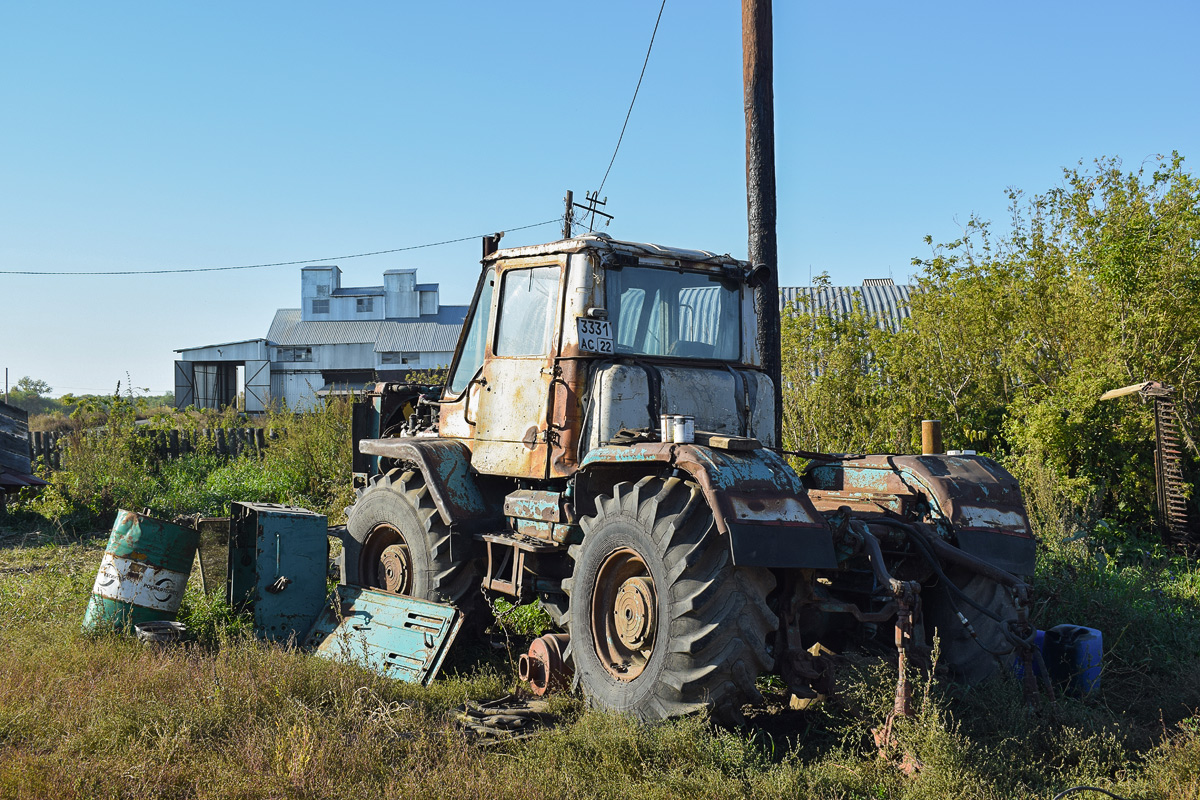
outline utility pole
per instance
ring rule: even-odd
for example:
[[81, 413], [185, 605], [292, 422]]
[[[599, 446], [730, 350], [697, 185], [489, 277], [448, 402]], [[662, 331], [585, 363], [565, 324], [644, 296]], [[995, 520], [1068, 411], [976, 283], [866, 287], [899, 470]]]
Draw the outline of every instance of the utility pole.
[[565, 213], [564, 217], [562, 239], [568, 239], [572, 237], [573, 215], [573, 192], [568, 190], [565, 197]]
[[772, 0], [742, 0], [744, 102], [746, 123], [746, 165], [749, 241], [748, 256], [752, 267], [765, 266], [755, 294], [755, 304], [758, 315], [757, 343], [763, 367], [775, 385], [775, 439], [777, 447], [782, 447], [782, 394], [780, 326], [776, 226], [776, 197], [774, 141], [772, 25]]

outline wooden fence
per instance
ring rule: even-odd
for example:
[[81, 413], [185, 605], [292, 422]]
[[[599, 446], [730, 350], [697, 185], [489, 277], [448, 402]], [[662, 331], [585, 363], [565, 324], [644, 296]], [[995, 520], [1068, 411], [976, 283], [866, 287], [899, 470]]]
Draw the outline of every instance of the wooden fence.
[[[138, 429], [138, 435], [150, 438], [156, 455], [161, 459], [171, 459], [201, 449], [200, 440], [207, 442], [203, 448], [224, 456], [236, 456], [248, 450], [260, 453], [277, 434], [273, 431], [251, 427], [230, 429], [206, 429], [191, 433], [172, 430]], [[51, 469], [61, 469], [65, 445], [71, 434], [61, 432], [39, 431], [30, 433], [30, 456], [35, 463], [44, 463]]]

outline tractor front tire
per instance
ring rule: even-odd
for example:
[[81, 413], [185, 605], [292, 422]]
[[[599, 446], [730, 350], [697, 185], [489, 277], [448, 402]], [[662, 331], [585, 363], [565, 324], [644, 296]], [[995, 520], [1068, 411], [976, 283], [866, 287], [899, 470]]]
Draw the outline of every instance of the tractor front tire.
[[645, 478], [637, 483], [618, 483], [611, 496], [597, 498], [595, 515], [582, 519], [583, 541], [569, 550], [575, 562], [573, 575], [562, 584], [570, 597], [568, 613], [571, 655], [579, 684], [592, 706], [654, 721], [707, 709], [722, 723], [740, 723], [742, 705], [762, 699], [754, 684], [758, 675], [773, 666], [766, 639], [779, 622], [764, 600], [776, 584], [768, 569], [734, 567], [728, 543], [715, 527], [712, 513], [696, 484], [677, 478]]
[[343, 559], [343, 582], [349, 585], [364, 586], [435, 602], [459, 603], [470, 589], [475, 575], [469, 567], [468, 542], [444, 524], [433, 503], [423, 477], [418, 472], [393, 469], [385, 475], [376, 477], [370, 485], [360, 490], [355, 504], [349, 509]]

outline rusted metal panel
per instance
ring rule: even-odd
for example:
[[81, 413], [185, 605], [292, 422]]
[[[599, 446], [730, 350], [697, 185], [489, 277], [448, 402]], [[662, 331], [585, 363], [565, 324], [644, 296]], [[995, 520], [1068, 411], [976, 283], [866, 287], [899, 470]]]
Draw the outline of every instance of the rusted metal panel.
[[911, 512], [918, 497], [914, 492], [896, 493], [861, 491], [838, 491], [814, 489], [809, 488], [808, 496], [819, 510], [832, 512], [844, 506], [855, 512], [864, 513], [879, 513], [882, 509], [906, 518]]
[[552, 396], [552, 421], [550, 443], [550, 461], [548, 478], [570, 477], [579, 468], [581, 433], [583, 423], [582, 399], [589, 370], [586, 364], [574, 358], [566, 357], [558, 359], [554, 367], [554, 382]]
[[361, 452], [382, 457], [417, 468], [423, 475], [443, 522], [449, 525], [500, 516], [488, 507], [478, 486], [472, 464], [472, 455], [466, 444], [459, 440], [430, 437], [397, 437], [388, 439], [367, 439], [359, 442]]
[[508, 516], [531, 520], [539, 520], [545, 522], [563, 522], [562, 499], [562, 494], [558, 492], [530, 490], [518, 490], [508, 494], [505, 498], [504, 505], [504, 514]]
[[454, 607], [361, 587], [337, 586], [336, 604], [326, 608], [317, 619], [305, 640], [306, 647], [314, 648], [317, 656], [360, 666], [399, 680], [427, 685], [435, 678], [462, 624], [462, 616]]
[[882, 506], [903, 516], [915, 513], [921, 500], [928, 503], [930, 517], [949, 524], [962, 550], [1016, 574], [1030, 575], [1034, 567], [1034, 541], [1017, 481], [997, 463], [983, 456], [920, 455], [872, 455], [849, 457], [844, 460], [816, 465], [805, 477], [818, 508], [831, 512], [844, 505], [865, 513], [883, 513]]
[[[506, 261], [497, 269], [493, 334], [487, 348], [481, 375], [475, 383], [481, 387], [474, 413], [472, 464], [481, 473], [543, 480], [548, 475], [551, 443], [558, 435], [549, 416], [555, 391], [556, 361], [560, 345], [565, 287], [563, 272], [565, 256], [554, 259], [518, 259]], [[525, 342], [518, 334], [527, 320], [518, 316], [520, 305], [505, 309], [504, 304], [531, 298], [537, 302], [537, 287], [546, 285], [542, 275], [547, 269], [555, 276], [543, 317], [547, 323], [542, 342], [537, 335]], [[529, 293], [521, 293], [527, 272], [529, 276]], [[493, 350], [506, 345], [514, 348], [498, 354]]]
[[582, 532], [579, 525], [568, 523], [554, 523], [523, 519], [513, 519], [513, 528], [516, 533], [554, 543], [576, 543], [581, 540]]

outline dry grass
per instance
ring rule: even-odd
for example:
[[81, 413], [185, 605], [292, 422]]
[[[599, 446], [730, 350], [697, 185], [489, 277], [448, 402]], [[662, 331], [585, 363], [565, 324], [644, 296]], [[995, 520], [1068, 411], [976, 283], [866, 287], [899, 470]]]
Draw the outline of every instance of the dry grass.
[[[54, 798], [478, 798], [674, 797], [985, 798], [1045, 797], [1076, 783], [1102, 785], [1128, 798], [1194, 798], [1200, 795], [1200, 722], [1174, 711], [1160, 718], [1147, 697], [1138, 709], [1104, 704], [1124, 700], [1128, 679], [1112, 680], [1100, 705], [1065, 699], [1056, 710], [1032, 714], [1022, 707], [1016, 683], [1003, 681], [961, 697], [922, 683], [919, 716], [898, 726], [899, 747], [891, 760], [877, 756], [868, 734], [889, 709], [892, 675], [880, 658], [849, 663], [840, 700], [809, 712], [774, 714], [770, 725], [744, 731], [721, 731], [696, 718], [649, 727], [584, 709], [574, 697], [555, 701], [565, 723], [533, 740], [490, 749], [471, 744], [449, 721], [446, 712], [467, 699], [491, 699], [516, 686], [506, 666], [460, 658], [458, 666], [427, 690], [226, 633], [211, 646], [143, 647], [120, 636], [85, 637], [77, 631], [103, 544], [0, 530], [0, 797]], [[913, 778], [898, 771], [893, 761], [907, 752], [925, 765]], [[1181, 697], [1166, 676], [1144, 668], [1162, 696]], [[1183, 653], [1177, 669], [1200, 669], [1197, 653]]]

